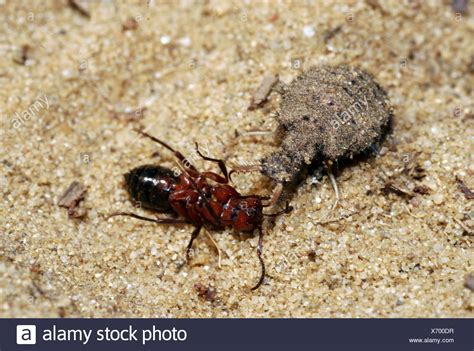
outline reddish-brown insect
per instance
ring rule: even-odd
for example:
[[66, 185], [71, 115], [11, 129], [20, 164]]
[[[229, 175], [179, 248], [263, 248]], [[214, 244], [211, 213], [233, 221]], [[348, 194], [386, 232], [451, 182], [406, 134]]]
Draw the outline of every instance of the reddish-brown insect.
[[262, 224], [264, 216], [274, 216], [292, 211], [288, 204], [284, 210], [274, 214], [263, 214], [263, 208], [269, 206], [261, 201], [269, 199], [256, 195], [243, 196], [229, 184], [229, 178], [227, 168], [222, 160], [206, 157], [200, 151], [196, 142], [196, 152], [205, 160], [217, 163], [223, 175], [222, 176], [213, 172], [200, 172], [179, 152], [172, 148], [164, 142], [142, 131], [136, 130], [142, 135], [158, 143], [174, 153], [182, 173], [178, 174], [167, 168], [155, 165], [146, 165], [135, 168], [125, 175], [126, 185], [132, 198], [146, 208], [162, 213], [173, 213], [179, 217], [148, 218], [133, 213], [123, 212], [114, 213], [110, 216], [127, 216], [160, 224], [192, 224], [194, 229], [187, 247], [186, 256], [189, 261], [193, 242], [199, 234], [203, 225], [213, 229], [219, 229], [232, 228], [238, 231], [253, 232], [256, 228], [259, 232], [259, 238], [257, 253], [261, 266], [261, 274], [259, 280], [252, 290], [257, 289], [263, 282], [265, 275], [265, 266], [262, 257], [262, 243], [263, 237]]

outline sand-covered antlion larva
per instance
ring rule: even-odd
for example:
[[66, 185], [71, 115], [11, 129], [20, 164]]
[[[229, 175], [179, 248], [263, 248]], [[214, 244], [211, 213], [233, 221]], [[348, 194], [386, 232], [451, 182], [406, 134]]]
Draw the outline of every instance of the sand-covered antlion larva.
[[288, 85], [279, 84], [278, 91], [282, 96], [280, 110], [276, 115], [279, 125], [277, 132], [281, 140], [278, 150], [264, 157], [256, 167], [237, 167], [235, 171], [258, 171], [276, 181], [277, 185], [273, 198], [277, 200], [285, 186], [296, 183], [307, 168], [312, 164], [325, 164], [338, 198], [338, 192], [334, 177], [331, 172], [331, 164], [366, 152], [382, 141], [391, 128], [393, 112], [387, 94], [368, 72], [342, 64], [340, 66], [321, 66], [313, 67], [297, 77]]

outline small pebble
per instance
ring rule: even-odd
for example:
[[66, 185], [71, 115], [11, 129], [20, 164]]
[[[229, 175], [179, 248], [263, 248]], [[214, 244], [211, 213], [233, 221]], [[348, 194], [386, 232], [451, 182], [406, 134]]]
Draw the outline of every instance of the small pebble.
[[189, 47], [191, 44], [191, 39], [188, 37], [182, 37], [184, 38], [180, 38], [178, 41], [179, 44], [185, 47]]
[[170, 43], [171, 41], [171, 37], [169, 36], [162, 36], [160, 39], [161, 44], [166, 45]]
[[304, 26], [303, 31], [304, 36], [309, 38], [314, 36], [315, 35], [315, 31], [313, 27], [309, 26]]
[[439, 193], [434, 195], [433, 195], [432, 199], [435, 204], [439, 205], [443, 203], [444, 202], [444, 198], [443, 194]]
[[464, 286], [469, 289], [469, 290], [474, 291], [474, 274], [468, 274], [466, 277]]

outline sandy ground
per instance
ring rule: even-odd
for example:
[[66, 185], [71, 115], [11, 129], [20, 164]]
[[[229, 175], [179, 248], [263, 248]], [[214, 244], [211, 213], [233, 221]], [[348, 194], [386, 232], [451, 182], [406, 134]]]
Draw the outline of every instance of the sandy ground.
[[[1, 111], [0, 214], [0, 315], [18, 317], [53, 316], [116, 317], [120, 316], [175, 317], [474, 317], [474, 294], [464, 283], [473, 270], [472, 232], [474, 217], [472, 202], [459, 190], [456, 175], [473, 189], [473, 161], [474, 11], [457, 16], [447, 1], [352, 1], [281, 4], [202, 2], [120, 4], [112, 1], [83, 3], [84, 13], [67, 5], [67, 1], [42, 2], [0, 1], [0, 107]], [[266, 72], [277, 73], [287, 83], [303, 69], [316, 64], [353, 64], [372, 73], [388, 93], [395, 108], [395, 132], [372, 158], [340, 170], [337, 178], [342, 195], [340, 206], [328, 215], [335, 196], [327, 177], [309, 176], [296, 190], [291, 201], [295, 210], [266, 228], [264, 254], [269, 276], [257, 292], [248, 291], [258, 278], [259, 268], [255, 252], [257, 237], [234, 235], [229, 231], [212, 233], [219, 246], [225, 253], [219, 270], [216, 251], [205, 234], [195, 241], [196, 258], [186, 266], [184, 252], [192, 227], [160, 226], [127, 218], [104, 219], [109, 212], [134, 209], [124, 188], [122, 173], [145, 162], [173, 166], [172, 154], [137, 136], [132, 129], [142, 126], [188, 155], [198, 140], [214, 156], [228, 155], [231, 162], [254, 162], [277, 147], [272, 138], [248, 138], [228, 148], [235, 131], [276, 128], [272, 113], [279, 108], [279, 96], [272, 94], [264, 108], [247, 112], [248, 102]], [[58, 198], [75, 179], [89, 188], [82, 205], [88, 215], [82, 219], [69, 219], [66, 210], [57, 206]], [[235, 186], [243, 193], [271, 194], [273, 183], [258, 174], [236, 175]], [[200, 298], [194, 284], [214, 290]], [[212, 169], [213, 165], [195, 160], [199, 168]], [[153, 215], [137, 208], [138, 214]]]

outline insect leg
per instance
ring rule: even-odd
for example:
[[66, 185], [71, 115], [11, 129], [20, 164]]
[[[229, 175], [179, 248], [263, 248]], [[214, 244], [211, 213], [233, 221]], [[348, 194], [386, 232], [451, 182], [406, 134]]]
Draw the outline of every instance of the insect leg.
[[203, 226], [197, 226], [193, 231], [189, 242], [186, 251], [186, 258], [189, 262], [191, 255], [191, 251], [193, 242], [199, 234], [202, 227]]
[[263, 232], [261, 227], [258, 228], [259, 232], [259, 239], [257, 249], [257, 255], [260, 262], [261, 268], [261, 274], [259, 280], [255, 286], [250, 289], [253, 291], [260, 287], [264, 280], [266, 272], [265, 269], [265, 265], [262, 257], [263, 243]]
[[263, 207], [270, 207], [276, 204], [278, 201], [283, 191], [283, 185], [282, 183], [278, 183], [274, 190], [272, 195], [270, 199]]
[[221, 176], [213, 172], [203, 172], [202, 171], [201, 176], [205, 178], [210, 179], [220, 184], [228, 184], [228, 178], [224, 178]]
[[197, 142], [195, 143], [196, 149], [196, 151], [200, 157], [202, 157], [204, 160], [213, 162], [217, 163], [220, 169], [223, 174], [225, 179], [225, 183], [228, 183], [229, 179], [228, 171], [224, 161], [220, 159], [217, 159], [205, 156], [200, 152], [199, 147]]
[[328, 214], [332, 212], [337, 206], [339, 202], [340, 196], [339, 190], [338, 187], [335, 176], [334, 175], [332, 172], [332, 165], [328, 162], [324, 162], [326, 170], [332, 186], [334, 190], [336, 198]]
[[106, 218], [108, 219], [112, 217], [119, 216], [127, 216], [146, 221], [153, 222], [159, 224], [187, 224], [191, 223], [188, 220], [179, 218], [154, 218], [144, 217], [133, 213], [127, 212], [116, 212], [111, 214]]
[[221, 268], [222, 268], [221, 263], [222, 258], [221, 251], [217, 243], [214, 239], [212, 235], [208, 232], [210, 231], [205, 230], [205, 232], [208, 237], [211, 241], [216, 249], [218, 254], [218, 267]]

